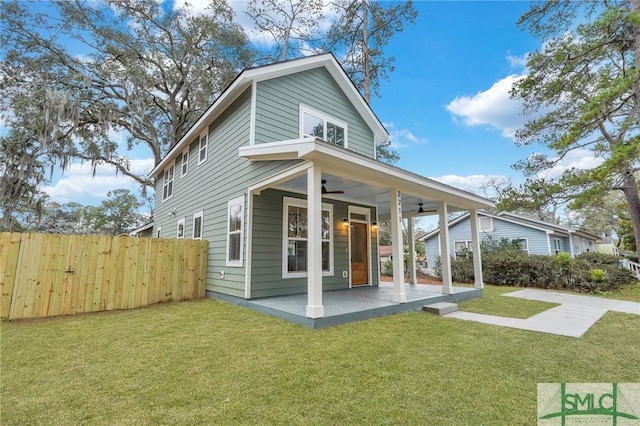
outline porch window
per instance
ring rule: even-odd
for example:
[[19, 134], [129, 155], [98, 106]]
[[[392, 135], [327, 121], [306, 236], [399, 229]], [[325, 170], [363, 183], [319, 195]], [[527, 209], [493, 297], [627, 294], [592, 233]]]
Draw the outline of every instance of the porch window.
[[177, 223], [176, 236], [177, 239], [182, 239], [184, 238], [185, 230], [185, 219], [184, 217], [180, 219], [179, 219]]
[[208, 136], [209, 135], [205, 134], [200, 137], [199, 146], [199, 150], [198, 165], [202, 164], [207, 159], [208, 151]]
[[338, 146], [347, 147], [347, 124], [335, 118], [326, 115], [305, 106], [300, 106], [300, 137], [316, 137]]
[[203, 225], [203, 210], [193, 214], [193, 225], [192, 230], [193, 228], [192, 238], [195, 239], [202, 239]]
[[168, 168], [164, 171], [163, 182], [163, 196], [162, 200], [164, 201], [171, 197], [173, 193], [174, 174], [174, 170], [175, 164], [173, 164]]
[[[308, 246], [308, 212], [306, 200], [296, 199], [285, 197], [284, 202], [284, 220], [283, 225], [284, 229], [283, 242], [283, 278], [302, 277], [307, 276]], [[333, 248], [332, 239], [333, 234], [332, 205], [323, 203], [322, 208], [322, 269], [324, 275], [331, 275], [332, 271]]]
[[244, 210], [244, 195], [228, 201], [227, 240], [227, 251], [226, 266], [242, 266], [242, 248], [243, 232]]

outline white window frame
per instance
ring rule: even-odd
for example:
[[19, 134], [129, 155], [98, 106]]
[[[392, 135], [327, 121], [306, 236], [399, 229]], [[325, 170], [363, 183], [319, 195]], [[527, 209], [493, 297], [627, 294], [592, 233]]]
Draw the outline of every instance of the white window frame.
[[[235, 267], [243, 267], [244, 234], [244, 209], [245, 199], [244, 194], [228, 201], [227, 218], [226, 259], [226, 266]], [[229, 260], [230, 251], [230, 243], [231, 235], [240, 234], [240, 244], [239, 259]], [[240, 230], [231, 230], [231, 208], [240, 205]]]
[[[200, 135], [198, 139], [198, 165], [199, 165], [203, 163], [207, 160], [208, 156], [208, 143], [209, 141], [208, 134], [206, 133]], [[204, 151], [204, 159], [202, 154]], [[203, 139], [204, 141], [204, 146], [203, 143]]]
[[524, 241], [525, 245], [525, 249], [521, 247], [522, 251], [529, 253], [529, 251], [528, 238], [524, 237], [517, 237], [519, 238], [514, 238], [511, 240], [516, 241]]
[[[343, 148], [348, 148], [348, 126], [346, 122], [321, 112], [300, 103], [299, 108], [299, 138], [310, 137], [315, 137], [312, 135], [306, 135], [304, 132], [304, 115], [307, 113], [315, 116], [323, 121], [323, 140], [328, 142], [327, 137], [327, 122], [340, 126], [344, 129], [344, 139]], [[336, 144], [335, 144], [337, 146], [341, 146]]]
[[[299, 278], [308, 276], [308, 271], [300, 272], [292, 272], [288, 271], [288, 245], [289, 239], [288, 232], [288, 207], [292, 206], [297, 207], [308, 208], [307, 200], [289, 197], [283, 197], [283, 218], [282, 241], [282, 278]], [[322, 211], [328, 211], [330, 227], [328, 239], [323, 239], [322, 242], [329, 242], [329, 270], [322, 270], [322, 276], [334, 276], [334, 237], [335, 229], [333, 217], [333, 205], [328, 203], [322, 203]], [[295, 238], [299, 241], [308, 241], [308, 238]]]
[[555, 254], [562, 252], [562, 240], [563, 239], [554, 237], [553, 239], [554, 241], [554, 248]]
[[165, 169], [163, 175], [163, 181], [162, 200], [163, 202], [171, 198], [173, 194], [174, 190], [175, 180], [175, 162], [170, 166]]
[[[179, 218], [176, 224], [176, 238], [179, 239], [184, 239], [185, 237], [186, 230], [185, 225], [186, 220], [185, 217]], [[182, 229], [180, 228], [182, 225]]]
[[189, 148], [182, 153], [181, 162], [181, 177], [183, 177], [187, 176], [188, 172], [189, 164]]
[[473, 252], [473, 246], [472, 241], [468, 240], [457, 240], [459, 241], [454, 241], [453, 245], [455, 258], [457, 258], [458, 254], [462, 249], [459, 250], [455, 248], [457, 244], [461, 243], [465, 244], [463, 248], [470, 252]]
[[158, 226], [156, 230], [156, 238], [161, 238], [161, 233], [162, 227], [160, 226]]
[[[193, 214], [192, 229], [192, 239], [197, 239], [201, 240], [203, 235], [204, 225], [203, 210], [201, 210]], [[197, 217], [198, 218], [200, 218], [200, 235], [196, 237], [195, 233], [196, 231], [196, 226], [195, 226]]]
[[[489, 217], [479, 217], [478, 223], [479, 231], [480, 232], [491, 232], [494, 230], [493, 223], [493, 218]], [[484, 226], [483, 221], [486, 225], [486, 221], [488, 221], [489, 225], [488, 227]]]

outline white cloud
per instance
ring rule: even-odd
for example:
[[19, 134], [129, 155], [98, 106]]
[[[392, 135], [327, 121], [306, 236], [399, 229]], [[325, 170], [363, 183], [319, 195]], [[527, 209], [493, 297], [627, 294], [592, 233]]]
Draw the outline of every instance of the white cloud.
[[528, 53], [521, 56], [517, 56], [509, 55], [508, 54], [506, 58], [511, 68], [516, 69], [526, 69], [529, 55]]
[[[570, 152], [552, 168], [539, 174], [540, 179], [541, 178], [551, 179], [560, 177], [564, 171], [571, 169], [584, 170], [592, 169], [600, 165], [604, 161], [602, 158], [594, 156], [593, 152], [587, 149], [577, 149]], [[559, 158], [556, 157], [551, 160]]]
[[506, 77], [493, 84], [488, 90], [480, 92], [473, 96], [466, 96], [458, 97], [446, 105], [446, 109], [456, 118], [461, 118], [463, 123], [468, 126], [488, 125], [501, 131], [503, 136], [509, 138], [514, 138], [517, 129], [521, 128], [527, 121], [521, 114], [523, 109], [521, 101], [511, 99], [509, 93], [515, 83], [524, 76], [514, 74]]
[[506, 184], [511, 181], [508, 177], [500, 175], [472, 175], [464, 176], [451, 174], [438, 177], [430, 177], [432, 179], [445, 184], [480, 195], [491, 197], [495, 195], [491, 193], [485, 194], [482, 188], [482, 186], [488, 183], [493, 182], [497, 184]]
[[411, 145], [420, 145], [427, 144], [428, 140], [424, 137], [416, 136], [411, 130], [407, 129], [396, 129], [394, 123], [384, 123], [384, 125], [387, 129], [389, 131], [391, 143], [391, 147], [398, 149], [404, 148]]
[[[50, 196], [52, 201], [60, 203], [76, 202], [86, 205], [97, 205], [100, 199], [104, 199], [110, 190], [122, 188], [129, 189], [136, 193], [140, 186], [132, 179], [121, 174], [116, 175], [114, 167], [106, 165], [97, 166], [95, 176], [93, 176], [91, 165], [87, 163], [74, 163], [66, 170], [60, 179], [50, 186], [46, 186], [42, 188]], [[139, 159], [130, 160], [130, 168], [134, 173], [145, 175], [152, 170], [154, 163], [153, 158]]]

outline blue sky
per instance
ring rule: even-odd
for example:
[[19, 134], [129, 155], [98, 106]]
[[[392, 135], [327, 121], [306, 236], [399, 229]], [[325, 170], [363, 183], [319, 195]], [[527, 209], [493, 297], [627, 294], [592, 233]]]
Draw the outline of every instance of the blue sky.
[[[395, 57], [395, 72], [391, 73], [389, 81], [382, 84], [380, 97], [372, 99], [372, 107], [390, 133], [394, 145], [400, 155], [399, 167], [479, 194], [479, 186], [489, 179], [510, 179], [517, 184], [524, 178], [510, 166], [535, 151], [541, 151], [541, 147], [517, 147], [514, 142], [514, 131], [525, 122], [519, 102], [510, 100], [508, 92], [513, 82], [526, 72], [526, 54], [540, 48], [541, 43], [516, 27], [516, 21], [529, 8], [529, 3], [522, 1], [416, 1], [415, 6], [420, 11], [416, 23], [395, 37], [387, 47], [387, 53]], [[54, 201], [63, 202], [75, 201], [84, 204], [98, 204], [108, 190], [122, 187], [136, 190], [135, 184], [105, 167], [99, 169], [96, 177], [92, 178], [89, 166], [74, 165], [61, 176], [57, 173], [54, 181], [46, 188]], [[587, 152], [576, 152], [558, 168], [589, 164], [594, 160]], [[134, 155], [132, 165], [135, 170], [148, 171], [154, 164], [148, 157]], [[247, 2], [232, 1], [239, 22], [248, 26], [248, 19], [242, 14]], [[190, 0], [194, 8], [201, 8], [205, 0]]]

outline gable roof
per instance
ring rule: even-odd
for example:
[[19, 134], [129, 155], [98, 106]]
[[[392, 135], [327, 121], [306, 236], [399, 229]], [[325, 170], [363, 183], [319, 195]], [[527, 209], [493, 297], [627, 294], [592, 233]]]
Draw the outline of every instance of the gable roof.
[[194, 137], [205, 131], [209, 124], [219, 116], [227, 108], [248, 88], [255, 83], [321, 67], [325, 67], [342, 91], [363, 119], [373, 132], [375, 144], [389, 140], [389, 133], [362, 96], [332, 53], [327, 53], [266, 65], [244, 69], [213, 103], [198, 119], [159, 163], [154, 167], [148, 176], [154, 176], [169, 165], [172, 160], [187, 147]]
[[[478, 211], [478, 216], [484, 216], [523, 226], [548, 233], [560, 233], [568, 235], [577, 234], [597, 240], [599, 240], [599, 237], [584, 231], [556, 224], [550, 223], [527, 216], [504, 211], [494, 214], [482, 211]], [[452, 227], [470, 216], [468, 212], [449, 222], [447, 226]], [[425, 241], [439, 234], [439, 228], [437, 228], [418, 240]]]

